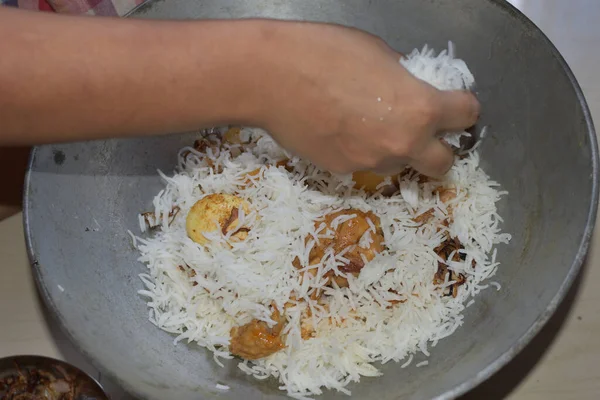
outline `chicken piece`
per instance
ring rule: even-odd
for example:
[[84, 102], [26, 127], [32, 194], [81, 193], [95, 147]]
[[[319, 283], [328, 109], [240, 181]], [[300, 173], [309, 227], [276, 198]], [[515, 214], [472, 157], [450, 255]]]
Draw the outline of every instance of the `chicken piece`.
[[[315, 331], [313, 324], [312, 313], [310, 308], [306, 308], [302, 313], [300, 321], [301, 337], [304, 340], [314, 337]], [[302, 303], [304, 301], [297, 299], [295, 295], [291, 295], [289, 303], [288, 301], [284, 306], [284, 311], [286, 311], [290, 308], [297, 307], [298, 303]]]
[[223, 143], [229, 144], [232, 145], [238, 145], [243, 143], [243, 142], [240, 136], [241, 131], [241, 127], [230, 127], [223, 135]]
[[[352, 178], [355, 183], [353, 188], [359, 189], [363, 189], [366, 193], [371, 194], [377, 192], [379, 185], [385, 181], [387, 177], [382, 175], [367, 171], [359, 171], [353, 173]], [[382, 194], [387, 196], [393, 194], [398, 188], [394, 182], [397, 182], [398, 174], [390, 177], [392, 180], [392, 184], [386, 185], [381, 189], [383, 189]]]
[[[326, 215], [324, 221], [327, 230], [333, 230], [333, 238], [321, 238], [318, 243], [312, 249], [309, 255], [310, 265], [320, 262], [327, 248], [332, 246], [335, 254], [338, 254], [350, 247], [342, 256], [350, 261], [339, 268], [341, 272], [348, 273], [358, 276], [365, 264], [363, 257], [367, 262], [372, 260], [375, 256], [383, 250], [383, 243], [384, 239], [380, 224], [380, 218], [371, 212], [365, 212], [355, 209], [347, 209]], [[333, 272], [328, 272], [331, 282], [335, 281], [339, 287], [345, 287], [349, 284], [344, 277], [339, 276], [335, 276]], [[369, 230], [371, 240], [367, 247], [360, 247], [361, 238]], [[332, 226], [337, 217], [355, 215], [355, 217], [340, 223], [336, 227]], [[375, 232], [371, 232], [371, 226], [368, 221], [369, 219], [374, 227], [375, 225]], [[323, 222], [318, 221], [314, 224], [317, 229]]]
[[301, 320], [300, 331], [301, 329], [301, 337], [303, 340], [307, 340], [315, 336], [316, 332], [314, 327], [313, 324], [313, 320], [311, 316], [307, 316]]
[[232, 328], [230, 334], [231, 337], [229, 349], [231, 353], [248, 360], [254, 360], [266, 357], [277, 352], [285, 347], [284, 341], [281, 334], [285, 323], [285, 319], [275, 307], [275, 309], [271, 318], [278, 323], [270, 328], [266, 322], [257, 320], [253, 320], [249, 323], [239, 327]]
[[[328, 275], [330, 286], [334, 286], [333, 285], [334, 282], [338, 287], [343, 288], [349, 287], [349, 285], [348, 281], [345, 277], [341, 276], [335, 274], [330, 272]], [[354, 273], [353, 275], [358, 276], [358, 273]]]
[[418, 215], [417, 217], [413, 218], [414, 221], [420, 224], [425, 224], [431, 220], [432, 217], [433, 219], [434, 213], [434, 209], [430, 209]]
[[457, 192], [455, 188], [453, 187], [440, 187], [434, 191], [438, 194], [441, 201], [446, 204], [450, 202], [452, 200], [457, 197]]
[[186, 223], [186, 230], [189, 237], [195, 242], [202, 245], [206, 245], [209, 241], [204, 235], [204, 233], [212, 232], [218, 229], [225, 235], [232, 232], [234, 233], [230, 236], [232, 240], [242, 241], [246, 239], [248, 235], [249, 228], [243, 226], [239, 226], [238, 216], [240, 207], [246, 215], [250, 212], [250, 204], [245, 200], [239, 197], [228, 194], [210, 194], [197, 201], [193, 206], [187, 216]]
[[283, 167], [287, 170], [285, 171], [292, 172], [293, 170], [293, 168], [289, 163], [290, 160], [286, 158], [286, 159], [281, 160], [276, 162], [276, 167]]
[[241, 136], [242, 128], [240, 127], [230, 127], [222, 136], [222, 143], [225, 148], [229, 151], [231, 158], [236, 158], [241, 155], [245, 148], [249, 143], [248, 141], [244, 141]]
[[[244, 185], [250, 185], [255, 181], [259, 179], [260, 179], [260, 175], [262, 168], [258, 168], [256, 169], [251, 171], [246, 174], [246, 178], [244, 181]], [[277, 162], [275, 164], [276, 167], [281, 167], [283, 166], [286, 170], [291, 171], [291, 170], [288, 165], [288, 159], [284, 159]]]
[[[367, 261], [371, 261], [375, 255], [383, 250], [383, 231], [381, 230], [379, 217], [372, 212], [365, 212], [354, 209], [347, 209], [330, 214], [325, 217], [325, 221], [327, 228], [334, 230], [334, 239], [321, 239], [320, 246], [313, 247], [313, 252], [317, 253], [310, 257], [312, 258], [318, 254], [322, 254], [326, 248], [333, 244], [335, 255], [348, 248], [353, 247], [343, 255], [350, 262], [342, 268], [343, 272], [358, 273], [364, 265], [363, 256]], [[371, 226], [368, 221], [369, 219], [375, 228], [375, 232], [371, 232], [371, 243], [365, 248], [361, 247], [359, 242], [365, 233], [371, 230]], [[353, 218], [345, 221], [339, 224], [333, 229], [333, 223], [339, 216], [357, 215]]]
[[260, 175], [262, 168], [258, 168], [256, 169], [251, 171], [246, 174], [242, 186], [252, 186], [254, 181], [258, 180], [260, 177]]
[[[441, 201], [446, 204], [453, 200], [453, 199], [457, 197], [457, 190], [453, 187], [439, 187], [434, 190], [434, 193], [438, 195]], [[428, 223], [432, 219], [434, 215], [434, 209], [430, 209], [426, 211], [413, 218], [414, 221], [422, 225]], [[450, 213], [452, 209], [452, 204], [448, 208], [449, 216], [443, 223], [448, 227], [451, 217]]]

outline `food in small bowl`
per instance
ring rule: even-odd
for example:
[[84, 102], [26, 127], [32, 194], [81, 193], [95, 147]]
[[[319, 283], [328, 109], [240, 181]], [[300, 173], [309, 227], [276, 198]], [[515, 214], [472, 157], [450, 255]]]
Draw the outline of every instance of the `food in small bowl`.
[[24, 355], [22, 356], [13, 356], [0, 359], [0, 399], [5, 400], [105, 400], [109, 399], [98, 382], [79, 369], [63, 361], [41, 356]]

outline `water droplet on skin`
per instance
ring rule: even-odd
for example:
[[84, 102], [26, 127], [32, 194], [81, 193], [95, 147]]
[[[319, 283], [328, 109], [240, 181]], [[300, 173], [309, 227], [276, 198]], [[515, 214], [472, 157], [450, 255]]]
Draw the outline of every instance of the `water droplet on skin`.
[[379, 120], [382, 121], [385, 119], [382, 117], [380, 117]]
[[392, 109], [391, 105], [390, 107], [389, 105], [388, 110], [391, 111]]
[[366, 122], [366, 118], [364, 117], [362, 117], [362, 122]]
[[379, 96], [377, 99], [378, 102], [381, 102], [382, 100], [381, 96], [380, 98]]

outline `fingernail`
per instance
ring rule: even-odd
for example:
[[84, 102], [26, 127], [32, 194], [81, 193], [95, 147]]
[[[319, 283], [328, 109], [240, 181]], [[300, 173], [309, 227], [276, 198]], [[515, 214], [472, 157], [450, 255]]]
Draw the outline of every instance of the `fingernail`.
[[471, 105], [470, 103], [471, 112], [475, 121], [478, 119], [481, 111], [481, 105], [474, 92], [468, 92], [469, 94]]

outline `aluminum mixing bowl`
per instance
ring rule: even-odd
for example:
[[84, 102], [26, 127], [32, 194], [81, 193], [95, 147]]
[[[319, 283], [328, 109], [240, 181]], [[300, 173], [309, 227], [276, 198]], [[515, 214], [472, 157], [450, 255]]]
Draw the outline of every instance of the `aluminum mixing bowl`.
[[[466, 60], [478, 81], [477, 92], [484, 108], [481, 123], [489, 126], [489, 135], [481, 145], [482, 167], [511, 194], [500, 203], [499, 210], [505, 221], [504, 230], [513, 234], [511, 245], [498, 247], [498, 259], [502, 264], [495, 278], [504, 289], [482, 291], [474, 305], [467, 309], [464, 326], [432, 350], [428, 368], [401, 368], [396, 362], [382, 366], [383, 377], [365, 378], [349, 387], [356, 398], [399, 399], [451, 399], [468, 390], [503, 366], [534, 336], [556, 308], [575, 277], [585, 257], [594, 223], [598, 196], [598, 157], [596, 139], [590, 115], [581, 91], [567, 64], [549, 41], [530, 21], [506, 2], [487, 0], [301, 0], [162, 0], [139, 7], [133, 17], [152, 18], [237, 18], [254, 16], [334, 22], [357, 27], [381, 36], [402, 53], [427, 43], [439, 49], [454, 41], [460, 57]], [[25, 203], [25, 224], [32, 265], [44, 297], [76, 344], [102, 369], [117, 379], [127, 390], [148, 399], [280, 399], [283, 395], [273, 381], [259, 382], [238, 371], [235, 360], [220, 369], [206, 350], [180, 343], [174, 347], [173, 337], [148, 323], [145, 303], [135, 292], [143, 286], [137, 276], [145, 269], [137, 260], [126, 230], [138, 231], [137, 213], [147, 209], [161, 185], [155, 170], [172, 171], [178, 149], [194, 140], [190, 135], [134, 140], [118, 140], [38, 147], [33, 152], [27, 183]], [[323, 399], [347, 398], [340, 394], [327, 391]], [[230, 391], [217, 390], [217, 383], [230, 385]]]

